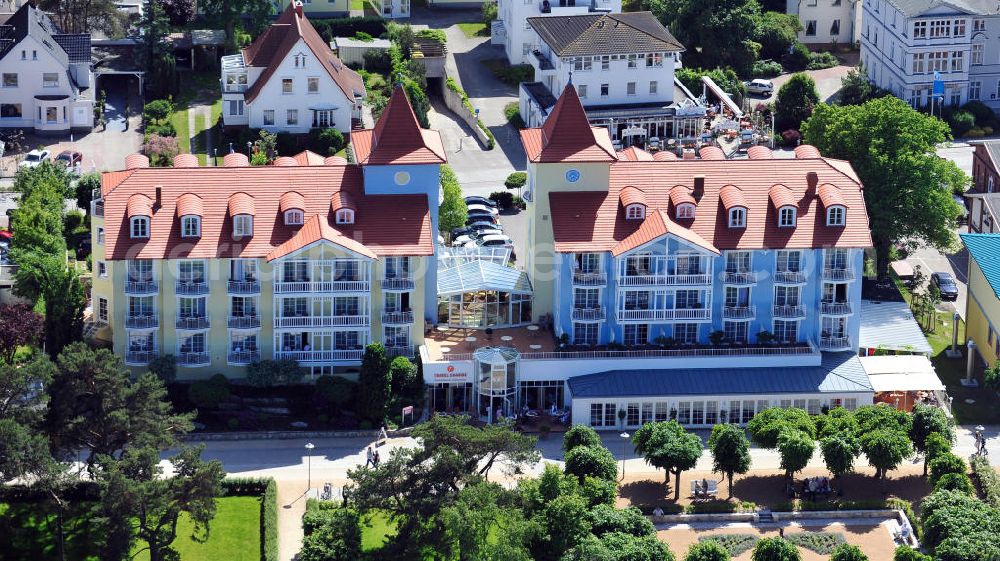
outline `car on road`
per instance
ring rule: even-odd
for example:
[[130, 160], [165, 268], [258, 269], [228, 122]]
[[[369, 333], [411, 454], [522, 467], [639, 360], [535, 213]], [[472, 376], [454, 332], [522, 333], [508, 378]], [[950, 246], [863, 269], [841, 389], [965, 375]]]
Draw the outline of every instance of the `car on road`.
[[497, 204], [494, 200], [485, 197], [472, 195], [463, 198], [467, 205], [483, 205], [487, 206], [491, 208], [496, 208]]
[[38, 166], [50, 159], [50, 152], [47, 150], [31, 150], [26, 156], [24, 160], [19, 163], [19, 167], [24, 168], [33, 168]]
[[942, 301], [956, 301], [958, 297], [958, 288], [955, 279], [950, 272], [936, 272], [931, 274], [930, 279], [930, 285], [936, 287], [940, 292]]
[[771, 95], [774, 90], [774, 85], [772, 81], [765, 79], [755, 79], [745, 83], [748, 93], [762, 95]]
[[82, 155], [80, 152], [67, 150], [58, 154], [55, 159], [55, 162], [63, 165], [68, 168], [72, 168], [82, 163]]

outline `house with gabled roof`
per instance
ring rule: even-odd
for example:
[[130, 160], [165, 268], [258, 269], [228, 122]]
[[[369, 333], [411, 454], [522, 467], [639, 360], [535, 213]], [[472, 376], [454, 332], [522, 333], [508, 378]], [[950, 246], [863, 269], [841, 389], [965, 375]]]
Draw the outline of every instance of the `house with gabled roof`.
[[336, 56], [305, 16], [301, 2], [293, 2], [264, 32], [238, 54], [223, 57], [221, 72], [223, 103], [222, 113], [224, 126], [247, 126], [273, 132], [306, 133], [315, 128], [335, 128], [343, 133], [351, 132], [353, 125], [360, 125], [362, 103], [367, 93], [361, 76], [348, 67]]
[[63, 34], [45, 13], [36, 8], [33, 2], [26, 2], [0, 28], [0, 128], [15, 128], [32, 129], [41, 133], [66, 133], [72, 129], [91, 130], [94, 122], [94, 101], [92, 93], [91, 39], [89, 34]]

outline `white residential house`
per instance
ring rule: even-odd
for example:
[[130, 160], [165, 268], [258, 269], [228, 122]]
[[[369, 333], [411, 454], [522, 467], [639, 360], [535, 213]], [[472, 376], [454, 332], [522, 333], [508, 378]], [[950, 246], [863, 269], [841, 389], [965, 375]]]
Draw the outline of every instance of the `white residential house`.
[[857, 39], [857, 30], [860, 25], [863, 0], [787, 0], [786, 7], [786, 13], [798, 16], [803, 29], [798, 33], [798, 40], [807, 44], [827, 45], [834, 44], [853, 44]]
[[981, 101], [1000, 113], [1000, 3], [993, 0], [867, 0], [864, 4], [861, 31], [861, 59], [874, 83], [917, 107], [930, 106], [934, 74], [939, 72], [945, 85], [944, 104], [958, 106], [970, 100]]
[[674, 81], [674, 70], [680, 63], [680, 55], [684, 48], [650, 12], [608, 14], [593, 13], [566, 16], [532, 17], [527, 20], [535, 35], [529, 59], [534, 69], [535, 82], [521, 84], [519, 95], [520, 112], [528, 127], [541, 127], [557, 101], [553, 92], [561, 92], [570, 81], [574, 86], [592, 125], [607, 127], [613, 139], [627, 144], [652, 137], [667, 138], [694, 136], [701, 130], [705, 109], [696, 103], [692, 94]]
[[15, 128], [32, 129], [40, 133], [64, 133], [74, 129], [89, 130], [93, 128], [93, 110], [91, 54], [91, 43], [89, 34], [62, 34], [45, 14], [28, 1], [0, 27], [0, 128]]
[[513, 65], [530, 63], [531, 53], [536, 44], [535, 33], [528, 21], [529, 17], [579, 15], [593, 13], [620, 13], [622, 9], [622, 0], [498, 0], [498, 17], [492, 24], [491, 31], [492, 37], [491, 42], [495, 45], [503, 44], [508, 61]]
[[223, 100], [223, 121], [225, 126], [247, 126], [275, 132], [306, 133], [313, 128], [335, 128], [346, 134], [352, 130], [352, 121], [360, 121], [362, 102], [366, 92], [362, 78], [338, 59], [303, 14], [301, 4], [293, 4], [266, 30], [238, 55], [223, 56], [221, 73]]

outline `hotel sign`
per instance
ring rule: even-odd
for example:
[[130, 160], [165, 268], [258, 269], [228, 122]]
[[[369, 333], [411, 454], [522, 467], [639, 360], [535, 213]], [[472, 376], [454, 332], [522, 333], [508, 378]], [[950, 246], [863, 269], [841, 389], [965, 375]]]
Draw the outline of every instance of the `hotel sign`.
[[471, 383], [473, 379], [472, 373], [474, 364], [470, 361], [459, 361], [457, 362], [431, 362], [425, 363], [423, 367], [424, 373], [425, 383], [431, 384], [444, 383]]

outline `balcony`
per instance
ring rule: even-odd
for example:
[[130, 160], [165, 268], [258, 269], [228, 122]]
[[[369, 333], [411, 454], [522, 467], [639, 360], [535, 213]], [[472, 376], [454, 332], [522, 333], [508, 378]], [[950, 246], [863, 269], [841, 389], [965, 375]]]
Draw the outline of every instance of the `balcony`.
[[154, 315], [149, 315], [127, 316], [125, 320], [125, 327], [128, 329], [154, 329], [159, 327], [159, 320], [158, 315], [152, 314]]
[[104, 210], [105, 204], [102, 199], [97, 199], [92, 201], [91, 208], [91, 212], [92, 216], [97, 217], [104, 217]]
[[125, 284], [125, 294], [138, 296], [141, 295], [150, 295], [158, 293], [158, 284], [155, 280], [149, 279], [150, 280], [127, 281]]
[[204, 281], [194, 281], [178, 280], [175, 284], [175, 291], [177, 295], [186, 296], [194, 296], [205, 295], [209, 293], [209, 285]]
[[229, 280], [227, 290], [229, 295], [247, 295], [260, 294], [261, 290], [259, 281], [254, 280]]
[[390, 358], [394, 358], [400, 356], [411, 358], [415, 356], [415, 347], [411, 345], [401, 345], [403, 346], [394, 345], [394, 346], [385, 346], [387, 356]]
[[305, 293], [346, 292], [370, 292], [370, 282], [366, 280], [353, 280], [351, 281], [308, 281], [286, 282], [274, 282], [274, 294]]
[[840, 316], [852, 315], [852, 307], [850, 303], [846, 302], [821, 302], [821, 312], [823, 315]]
[[382, 325], [409, 325], [414, 323], [414, 316], [412, 311], [393, 311], [389, 312], [384, 312], [381, 317]]
[[603, 286], [607, 285], [607, 276], [603, 273], [592, 273], [588, 272], [574, 271], [572, 281], [574, 286], [582, 286], [586, 287]]
[[415, 289], [415, 282], [413, 278], [405, 277], [398, 277], [394, 278], [385, 278], [380, 281], [381, 287], [384, 291], [410, 291]]
[[806, 317], [806, 311], [804, 306], [800, 305], [774, 305], [772, 309], [772, 316], [777, 319], [801, 319]]
[[842, 351], [851, 350], [851, 342], [850, 337], [845, 336], [841, 337], [821, 336], [819, 346], [821, 350], [828, 351]]
[[235, 329], [255, 329], [261, 327], [261, 320], [259, 315], [245, 315], [243, 316], [229, 316], [227, 323], [228, 328]]
[[247, 365], [254, 362], [259, 362], [261, 358], [259, 351], [230, 351], [227, 356], [227, 363], [233, 365]]
[[854, 281], [855, 279], [853, 268], [848, 267], [846, 268], [824, 268], [822, 275], [823, 280], [839, 282], [845, 282]]
[[196, 316], [180, 316], [176, 318], [175, 326], [177, 330], [202, 330], [210, 328], [209, 316], [205, 315], [198, 315]]
[[178, 366], [189, 367], [195, 367], [208, 365], [211, 361], [210, 356], [208, 352], [180, 352], [177, 356], [176, 361]]
[[624, 275], [618, 279], [618, 286], [623, 287], [662, 286], [712, 285], [712, 279], [710, 274], [685, 274], [683, 275]]
[[153, 350], [130, 350], [125, 353], [125, 363], [128, 365], [147, 366], [152, 361], [158, 358], [159, 355], [157, 351]]
[[360, 362], [364, 353], [363, 349], [356, 349], [352, 350], [345, 350], [309, 351], [302, 350], [282, 351], [275, 351], [274, 356], [275, 360], [290, 359], [305, 362], [315, 362], [320, 361], [324, 362], [337, 361], [341, 361]]
[[686, 308], [684, 309], [621, 309], [617, 310], [617, 320], [620, 322], [660, 322], [684, 320], [707, 320], [711, 319], [711, 310], [706, 308]]
[[753, 272], [731, 272], [727, 271], [724, 275], [723, 281], [725, 284], [746, 286], [756, 284], [757, 282], [757, 275]]
[[225, 84], [223, 87], [223, 93], [245, 93], [248, 88], [248, 84]]
[[806, 283], [806, 276], [804, 272], [800, 271], [776, 271], [774, 275], [774, 284], [791, 285], [798, 285]]
[[724, 306], [723, 311], [723, 319], [736, 320], [750, 320], [755, 318], [756, 314], [756, 306]]
[[595, 308], [572, 308], [572, 321], [604, 321], [606, 318], [606, 313], [603, 307], [599, 307]]
[[339, 316], [282, 316], [274, 318], [274, 328], [298, 328], [321, 327], [366, 327], [370, 325], [370, 317], [367, 315], [343, 315]]

